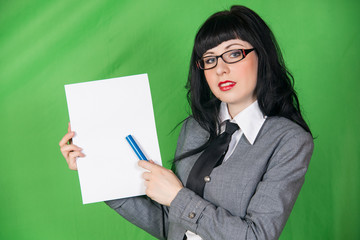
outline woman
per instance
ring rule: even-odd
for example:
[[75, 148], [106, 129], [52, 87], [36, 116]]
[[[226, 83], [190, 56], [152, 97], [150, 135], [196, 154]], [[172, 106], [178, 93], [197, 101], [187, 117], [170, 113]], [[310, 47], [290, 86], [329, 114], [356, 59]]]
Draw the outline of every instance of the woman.
[[[242, 6], [234, 6], [228, 11], [218, 12], [210, 17], [202, 26], [196, 36], [191, 60], [188, 84], [188, 99], [192, 109], [192, 115], [185, 120], [179, 137], [174, 164], [175, 173], [151, 162], [140, 161], [138, 165], [148, 170], [143, 175], [147, 196], [108, 201], [107, 204], [128, 220], [160, 239], [277, 239], [283, 229], [303, 183], [313, 148], [311, 132], [302, 117], [298, 100], [292, 85], [292, 77], [285, 67], [279, 48], [271, 31], [262, 19], [254, 11]], [[60, 142], [61, 150], [71, 169], [76, 169], [75, 157], [82, 157], [81, 149], [72, 144], [66, 144], [72, 137], [74, 133], [69, 131]], [[226, 150], [215, 150], [219, 145]], [[213, 151], [222, 151], [218, 157]]]

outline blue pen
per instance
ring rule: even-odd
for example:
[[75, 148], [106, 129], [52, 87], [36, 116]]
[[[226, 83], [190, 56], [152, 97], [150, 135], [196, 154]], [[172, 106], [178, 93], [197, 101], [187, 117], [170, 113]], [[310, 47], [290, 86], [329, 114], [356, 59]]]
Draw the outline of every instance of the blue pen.
[[144, 160], [148, 161], [144, 154], [143, 153], [140, 148], [135, 141], [131, 135], [128, 135], [126, 138], [126, 139], [136, 154], [140, 160]]

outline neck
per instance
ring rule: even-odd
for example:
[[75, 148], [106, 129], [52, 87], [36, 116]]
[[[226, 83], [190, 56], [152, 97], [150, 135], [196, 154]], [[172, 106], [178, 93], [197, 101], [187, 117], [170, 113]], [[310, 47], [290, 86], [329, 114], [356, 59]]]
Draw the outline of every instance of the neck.
[[228, 111], [232, 119], [242, 111], [253, 103], [258, 99], [255, 98], [250, 101], [246, 103], [242, 104], [234, 104], [228, 103], [227, 105]]

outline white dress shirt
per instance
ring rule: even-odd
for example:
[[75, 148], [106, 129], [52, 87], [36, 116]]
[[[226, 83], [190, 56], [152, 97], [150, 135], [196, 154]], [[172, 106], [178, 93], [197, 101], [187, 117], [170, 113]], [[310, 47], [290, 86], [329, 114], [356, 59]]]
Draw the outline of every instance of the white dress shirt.
[[[243, 134], [249, 142], [251, 144], [253, 144], [266, 118], [263, 114], [260, 109], [257, 101], [256, 101], [250, 105], [238, 114], [232, 119], [229, 113], [226, 102], [221, 102], [219, 115], [221, 126], [221, 134], [225, 129], [225, 121], [230, 119], [230, 122], [238, 124], [239, 128], [232, 136], [227, 153], [226, 154], [223, 161], [225, 161], [230, 157]], [[186, 234], [188, 240], [202, 240], [202, 238], [191, 231], [187, 231]]]

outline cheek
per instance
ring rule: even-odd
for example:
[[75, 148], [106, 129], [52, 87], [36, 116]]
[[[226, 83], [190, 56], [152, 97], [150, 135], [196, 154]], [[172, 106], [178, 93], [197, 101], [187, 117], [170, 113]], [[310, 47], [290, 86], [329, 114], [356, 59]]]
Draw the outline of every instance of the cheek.
[[240, 68], [242, 69], [238, 69], [237, 74], [238, 75], [242, 77], [242, 79], [244, 79], [247, 86], [256, 88], [255, 87], [257, 83], [258, 63], [257, 58], [253, 58], [255, 59], [251, 59], [251, 61], [244, 62], [244, 65]]
[[207, 83], [212, 91], [213, 91], [214, 87], [216, 87], [217, 81], [216, 83], [216, 78], [215, 73], [212, 73], [212, 70], [208, 70], [204, 72], [205, 80], [206, 78]]
[[256, 81], [257, 81], [258, 69], [258, 58], [255, 54], [255, 57], [251, 59], [253, 60], [251, 61], [250, 62], [249, 70], [250, 68], [252, 71], [252, 72], [248, 74], [252, 74], [252, 75], [255, 80]]

